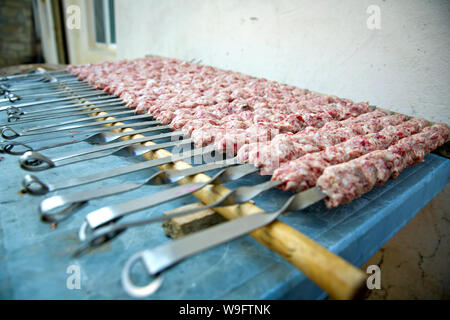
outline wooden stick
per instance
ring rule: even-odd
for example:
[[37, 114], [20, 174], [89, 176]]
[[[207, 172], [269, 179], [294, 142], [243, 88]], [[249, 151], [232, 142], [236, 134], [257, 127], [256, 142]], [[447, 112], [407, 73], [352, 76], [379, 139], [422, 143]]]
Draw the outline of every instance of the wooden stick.
[[204, 205], [199, 202], [182, 206], [164, 213], [164, 215], [169, 215], [181, 211], [193, 209], [201, 210], [191, 214], [171, 218], [163, 222], [162, 226], [167, 236], [175, 239], [197, 232], [222, 222], [227, 221], [222, 216], [211, 209], [204, 209]]

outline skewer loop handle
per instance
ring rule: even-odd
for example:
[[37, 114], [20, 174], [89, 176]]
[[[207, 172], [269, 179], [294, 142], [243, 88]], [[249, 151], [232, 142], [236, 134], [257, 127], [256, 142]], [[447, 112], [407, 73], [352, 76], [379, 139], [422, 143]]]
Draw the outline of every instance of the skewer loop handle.
[[[0, 141], [0, 152], [2, 152], [13, 155], [22, 155], [26, 152], [30, 151], [34, 151], [32, 147], [24, 143], [17, 141]], [[25, 148], [25, 150], [19, 151], [13, 151], [14, 147], [17, 147], [15, 146], [20, 146], [24, 148]]]
[[21, 134], [15, 130], [8, 126], [3, 126], [1, 130], [1, 135], [4, 139], [11, 140], [16, 138], [20, 136], [21, 136]]
[[42, 195], [47, 193], [50, 191], [50, 187], [35, 176], [33, 175], [26, 175], [23, 180], [22, 184], [26, 191], [33, 195]]
[[148, 296], [152, 294], [162, 285], [163, 279], [158, 273], [155, 277], [151, 282], [146, 285], [142, 286], [138, 286], [134, 284], [131, 278], [131, 270], [134, 265], [140, 260], [147, 268], [143, 254], [145, 254], [145, 250], [133, 255], [126, 263], [122, 271], [121, 278], [122, 284], [125, 291], [131, 296], [138, 298], [143, 298]]
[[26, 151], [19, 159], [19, 163], [21, 167], [22, 168], [29, 171], [40, 171], [55, 167], [55, 163], [49, 158], [42, 154], [38, 152], [32, 151]]

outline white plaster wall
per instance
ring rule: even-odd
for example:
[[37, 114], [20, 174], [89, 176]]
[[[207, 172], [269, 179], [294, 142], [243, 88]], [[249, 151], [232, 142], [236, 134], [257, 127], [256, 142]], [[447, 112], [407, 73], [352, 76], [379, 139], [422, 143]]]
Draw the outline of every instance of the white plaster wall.
[[[450, 122], [450, 77], [449, 73], [450, 57], [449, 45], [450, 33], [450, 2], [445, 0], [414, 1], [398, 0], [345, 0], [312, 1], [302, 0], [185, 0], [116, 0], [117, 42], [117, 58], [132, 58], [153, 54], [185, 59], [200, 59], [202, 63], [279, 81], [325, 93], [335, 94], [357, 100], [367, 100], [376, 105], [408, 114], [425, 117], [430, 120]], [[381, 8], [381, 30], [369, 30], [366, 25], [367, 7], [373, 3]]]

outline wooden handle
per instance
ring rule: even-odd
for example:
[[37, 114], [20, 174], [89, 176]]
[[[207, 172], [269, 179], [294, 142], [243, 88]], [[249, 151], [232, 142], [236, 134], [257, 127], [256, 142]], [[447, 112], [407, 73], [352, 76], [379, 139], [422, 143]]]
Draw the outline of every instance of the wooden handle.
[[366, 274], [349, 263], [340, 257], [327, 250], [316, 242], [289, 226], [279, 221], [274, 221], [273, 223], [257, 230], [251, 233], [252, 236], [268, 248], [278, 253], [300, 270], [311, 280], [317, 285], [329, 294], [331, 298], [340, 300], [349, 299], [354, 299], [363, 297], [366, 290]]
[[[271, 250], [275, 251], [301, 271], [311, 280], [335, 299], [352, 299], [361, 297], [366, 288], [366, 274], [343, 259], [329, 251], [311, 239], [286, 224], [277, 220], [270, 224], [254, 231], [250, 235], [259, 242]], [[262, 209], [250, 203], [237, 205], [212, 209], [229, 220], [252, 214], [261, 213]], [[205, 204], [213, 203], [230, 191], [226, 187], [219, 185], [208, 185], [193, 194]], [[177, 183], [181, 184], [209, 181], [210, 177], [205, 174], [197, 174], [197, 175], [185, 178]], [[161, 149], [145, 154], [144, 158], [148, 160], [166, 157], [172, 154], [166, 150]], [[181, 161], [159, 166], [158, 169], [185, 169], [191, 167], [188, 163]], [[124, 139], [136, 139], [144, 137], [141, 133]], [[124, 132], [131, 131], [131, 127], [120, 130]], [[143, 145], [155, 145], [150, 140]], [[120, 121], [110, 126], [123, 125]], [[112, 116], [106, 119], [114, 119]]]

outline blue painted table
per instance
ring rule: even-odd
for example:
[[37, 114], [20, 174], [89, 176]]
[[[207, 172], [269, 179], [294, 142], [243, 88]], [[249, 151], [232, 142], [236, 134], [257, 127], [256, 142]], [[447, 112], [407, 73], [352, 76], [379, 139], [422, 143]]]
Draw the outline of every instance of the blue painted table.
[[[105, 205], [124, 201], [169, 188], [148, 186], [132, 192], [91, 202], [76, 214], [54, 228], [40, 221], [36, 208], [43, 197], [19, 193], [23, 176], [27, 173], [19, 168], [16, 156], [2, 155], [0, 166], [1, 177], [0, 192], [0, 297], [6, 299], [123, 299], [129, 298], [121, 287], [120, 274], [125, 261], [134, 253], [145, 248], [150, 248], [171, 240], [166, 237], [159, 223], [129, 230], [112, 242], [76, 259], [70, 256], [77, 243], [77, 232], [85, 214]], [[303, 211], [284, 216], [280, 219], [353, 264], [360, 266], [400, 229], [450, 181], [450, 160], [431, 153], [425, 158], [425, 162], [405, 170], [398, 179], [389, 181], [386, 185], [379, 187], [348, 205], [328, 211], [321, 202]], [[249, 236], [245, 236], [192, 257], [177, 265], [165, 273], [165, 280], [160, 290], [150, 299], [323, 299], [326, 294], [280, 256], [264, 247]], [[143, 159], [106, 157], [35, 174], [47, 182], [53, 182], [138, 162]], [[270, 211], [280, 206], [289, 194], [275, 189], [255, 199], [256, 205]], [[155, 169], [111, 179], [80, 187], [75, 190], [88, 190], [135, 180], [146, 176]], [[144, 217], [197, 201], [194, 197], [190, 196], [135, 214], [132, 218]], [[81, 270], [81, 289], [67, 289], [68, 268], [76, 264]], [[44, 152], [48, 155], [56, 155], [89, 147], [85, 142]], [[226, 184], [231, 188], [241, 185], [258, 183], [267, 179], [253, 174], [238, 183]], [[140, 275], [138, 281], [146, 281], [142, 270], [135, 270]], [[71, 189], [59, 192], [64, 193], [75, 191]]]

